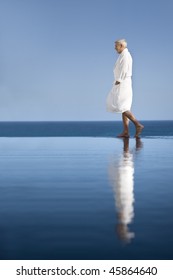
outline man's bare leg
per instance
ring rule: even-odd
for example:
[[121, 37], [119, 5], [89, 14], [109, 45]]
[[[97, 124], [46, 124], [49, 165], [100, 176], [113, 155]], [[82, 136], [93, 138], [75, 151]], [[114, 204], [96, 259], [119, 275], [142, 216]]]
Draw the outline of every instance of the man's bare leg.
[[138, 138], [142, 131], [144, 127], [140, 122], [136, 120], [135, 116], [129, 111], [127, 111], [123, 113], [127, 118], [133, 122], [136, 128], [136, 132], [135, 137]]
[[124, 129], [122, 133], [117, 136], [118, 137], [124, 137], [128, 138], [129, 136], [129, 120], [127, 116], [126, 118], [126, 116], [123, 112], [122, 117], [123, 123], [123, 127]]

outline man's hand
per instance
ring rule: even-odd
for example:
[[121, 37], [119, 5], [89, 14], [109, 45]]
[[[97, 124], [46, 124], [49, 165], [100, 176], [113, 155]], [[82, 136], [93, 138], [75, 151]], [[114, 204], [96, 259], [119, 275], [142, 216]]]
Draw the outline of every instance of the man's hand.
[[121, 84], [120, 83], [120, 82], [116, 81], [115, 85]]

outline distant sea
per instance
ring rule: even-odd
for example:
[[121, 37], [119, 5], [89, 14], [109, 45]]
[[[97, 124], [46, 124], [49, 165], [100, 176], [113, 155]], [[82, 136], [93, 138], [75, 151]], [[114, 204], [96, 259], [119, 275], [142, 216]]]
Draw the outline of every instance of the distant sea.
[[[46, 121], [39, 122], [0, 122], [0, 137], [114, 137], [122, 131], [122, 121], [61, 121], [57, 122], [57, 121], [50, 122]], [[167, 121], [142, 121], [145, 127], [142, 134], [142, 137], [162, 137], [173, 136], [173, 123], [172, 119]], [[131, 134], [136, 134], [132, 123], [130, 126]]]
[[173, 259], [173, 169], [173, 121], [142, 121], [145, 127], [140, 139], [134, 138], [135, 130], [134, 125], [130, 125], [130, 139], [120, 139], [115, 136], [122, 131], [122, 121], [72, 122], [0, 122], [0, 260], [33, 260], [37, 259], [48, 260], [70, 259], [81, 260], [93, 259], [108, 260], [150, 259], [169, 260]]

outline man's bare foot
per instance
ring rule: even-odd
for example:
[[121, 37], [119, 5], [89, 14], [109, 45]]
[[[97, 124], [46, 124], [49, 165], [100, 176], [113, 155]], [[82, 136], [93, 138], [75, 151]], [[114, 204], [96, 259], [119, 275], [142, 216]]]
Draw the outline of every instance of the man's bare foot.
[[122, 133], [116, 136], [119, 138], [129, 138], [129, 134], [125, 133]]
[[136, 132], [135, 137], [138, 138], [144, 128], [144, 126], [140, 124], [141, 125], [137, 125], [136, 128]]

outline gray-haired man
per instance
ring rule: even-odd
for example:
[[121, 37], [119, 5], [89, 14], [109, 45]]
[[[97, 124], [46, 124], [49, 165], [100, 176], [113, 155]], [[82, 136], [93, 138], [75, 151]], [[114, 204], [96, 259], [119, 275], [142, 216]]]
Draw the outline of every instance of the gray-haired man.
[[132, 102], [132, 83], [131, 79], [132, 75], [132, 58], [127, 48], [127, 43], [125, 39], [115, 41], [115, 50], [120, 54], [115, 64], [114, 71], [114, 82], [111, 90], [107, 98], [107, 111], [112, 112], [122, 113], [123, 126], [124, 128], [122, 133], [117, 137], [129, 137], [129, 119], [133, 122], [136, 128], [136, 132], [135, 137], [139, 137], [144, 127], [135, 117], [130, 110]]

